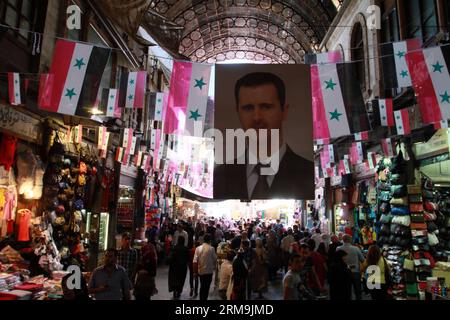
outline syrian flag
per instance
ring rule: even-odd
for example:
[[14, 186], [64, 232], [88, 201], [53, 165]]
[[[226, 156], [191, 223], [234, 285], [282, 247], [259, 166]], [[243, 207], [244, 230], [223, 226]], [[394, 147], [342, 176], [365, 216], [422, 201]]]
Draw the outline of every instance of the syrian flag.
[[151, 144], [150, 148], [153, 150], [155, 150], [156, 146], [157, 136], [157, 130], [159, 129], [151, 129]]
[[415, 52], [408, 53], [406, 59], [411, 71], [412, 80], [424, 123], [429, 124], [435, 123], [444, 120], [450, 119], [450, 77], [449, 73], [450, 63], [450, 46], [446, 45], [445, 46], [435, 47]]
[[[187, 62], [180, 62], [176, 61], [174, 64], [171, 79], [170, 89], [167, 110], [164, 127], [164, 134], [173, 134], [177, 131], [181, 133], [186, 128], [185, 134], [193, 136], [202, 136], [205, 122], [211, 73], [211, 65], [202, 64]], [[197, 130], [193, 130], [197, 127]]]
[[55, 112], [68, 115], [75, 115], [88, 117], [92, 116], [91, 110], [96, 102], [100, 84], [103, 73], [111, 52], [110, 49], [89, 45], [63, 40], [57, 40], [52, 62], [49, 74], [53, 76], [53, 81], [48, 81], [47, 85], [53, 84], [53, 88], [42, 88], [44, 92], [51, 90], [51, 101], [47, 104], [40, 105], [41, 109], [51, 112]]
[[140, 167], [142, 163], [143, 153], [142, 151], [138, 151], [138, 153], [136, 157], [135, 158], [134, 164], [136, 167]]
[[398, 42], [381, 44], [382, 68], [385, 88], [406, 88], [412, 86], [411, 73], [415, 68], [409, 68], [406, 57], [409, 52], [421, 49], [422, 44], [420, 39], [410, 39], [410, 40]]
[[146, 88], [147, 78], [147, 73], [144, 71], [139, 71], [137, 72], [123, 73], [121, 77], [120, 86], [120, 93], [121, 91], [119, 106], [122, 108], [143, 108]]
[[311, 67], [313, 116], [314, 124], [314, 140], [333, 138], [350, 135], [357, 132], [370, 131], [370, 126], [361, 90], [355, 77], [354, 64], [342, 64], [316, 65]]
[[380, 123], [381, 126], [386, 126], [390, 127], [395, 126], [393, 107], [393, 99], [380, 99], [378, 100], [373, 100], [372, 102], [373, 108], [376, 113], [379, 113]]
[[355, 142], [354, 144], [353, 142], [350, 151], [350, 157], [351, 163], [355, 165], [363, 162], [364, 161], [363, 146], [361, 142]]
[[396, 123], [397, 135], [407, 135], [411, 133], [411, 130], [409, 116], [409, 110], [408, 108], [397, 111], [395, 111], [394, 114]]
[[101, 110], [104, 111], [107, 117], [113, 117], [120, 118], [121, 116], [121, 111], [119, 107], [119, 90], [110, 88], [110, 89], [105, 88], [102, 93], [102, 97], [100, 105]]
[[367, 158], [368, 156], [368, 161], [369, 169], [375, 169], [376, 165], [377, 165], [376, 154], [372, 152], [368, 152]]
[[439, 122], [434, 124], [434, 126], [436, 130], [443, 129], [447, 129], [449, 128], [448, 121], [449, 120], [442, 120]]
[[163, 121], [163, 117], [165, 112], [165, 106], [167, 106], [167, 94], [166, 94], [162, 92], [158, 92], [157, 94], [156, 92], [155, 103], [155, 110], [153, 118], [156, 121]]
[[339, 161], [339, 173], [340, 175], [344, 175], [351, 174], [351, 170], [350, 163], [348, 159], [343, 159]]
[[366, 130], [365, 132], [355, 133], [354, 135], [355, 141], [367, 141], [369, 138], [369, 134]]
[[141, 169], [147, 170], [147, 166], [146, 168], [147, 163], [147, 159], [151, 157], [147, 154], [144, 154], [143, 157], [141, 164]]
[[382, 139], [382, 146], [383, 152], [386, 157], [393, 157], [395, 154], [391, 138], [386, 138], [388, 139]]
[[135, 137], [133, 135], [133, 129], [129, 128], [126, 128], [124, 131], [123, 137], [122, 146], [124, 149], [123, 159], [122, 162], [126, 164], [128, 164], [129, 156], [130, 155], [133, 144], [133, 142]]
[[315, 54], [313, 53], [307, 54], [305, 57], [305, 64], [312, 65], [324, 64], [333, 63], [339, 63], [343, 62], [343, 60], [342, 55], [340, 51], [330, 51], [328, 52]]
[[19, 73], [8, 73], [8, 85], [9, 103], [12, 105], [16, 106], [24, 104], [25, 99], [26, 95], [26, 85], [28, 81], [29, 80], [26, 80], [22, 81]]
[[116, 152], [115, 161], [121, 163], [122, 163], [123, 158], [124, 154], [124, 148], [120, 147], [117, 147]]

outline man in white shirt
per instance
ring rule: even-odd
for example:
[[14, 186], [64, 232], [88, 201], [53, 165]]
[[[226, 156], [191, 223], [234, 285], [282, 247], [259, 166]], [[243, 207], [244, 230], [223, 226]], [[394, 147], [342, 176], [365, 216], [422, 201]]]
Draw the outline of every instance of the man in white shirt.
[[177, 230], [175, 231], [172, 243], [172, 246], [176, 246], [178, 239], [179, 236], [183, 236], [184, 238], [184, 246], [187, 247], [188, 247], [188, 234], [183, 228], [182, 224], [180, 223], [178, 223], [177, 228]]
[[234, 251], [229, 251], [227, 254], [227, 258], [223, 261], [220, 268], [219, 277], [219, 295], [223, 300], [227, 300], [227, 290], [230, 283], [230, 280], [232, 276], [232, 263], [235, 256], [235, 255]]
[[322, 241], [322, 237], [321, 232], [319, 228], [316, 228], [314, 233], [311, 238], [312, 239], [315, 241], [315, 246], [314, 251], [318, 251], [317, 250], [319, 246]]
[[362, 296], [361, 283], [360, 267], [360, 263], [364, 262], [364, 257], [360, 249], [352, 244], [352, 237], [346, 233], [343, 237], [344, 244], [336, 249], [338, 250], [343, 250], [348, 254], [344, 258], [344, 260], [352, 272], [353, 276], [353, 284], [356, 300], [361, 300]]
[[212, 280], [214, 271], [216, 268], [217, 260], [217, 256], [214, 247], [211, 246], [211, 237], [209, 234], [205, 234], [204, 239], [204, 243], [200, 246], [196, 248], [193, 261], [194, 271], [194, 275], [198, 275], [200, 279], [200, 300], [207, 300], [208, 298], [210, 287]]

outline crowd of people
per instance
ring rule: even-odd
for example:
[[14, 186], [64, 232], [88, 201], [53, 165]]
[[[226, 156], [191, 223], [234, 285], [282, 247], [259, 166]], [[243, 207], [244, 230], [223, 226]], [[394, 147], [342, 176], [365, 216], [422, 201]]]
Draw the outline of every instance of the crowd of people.
[[[158, 262], [169, 265], [168, 289], [173, 295], [173, 299], [180, 299], [187, 277], [189, 276], [190, 297], [207, 301], [212, 284], [217, 289], [219, 297], [224, 300], [241, 300], [264, 299], [271, 281], [281, 281], [283, 286], [283, 300], [315, 300], [320, 299], [343, 300], [361, 300], [363, 291], [371, 295], [372, 299], [379, 300], [388, 299], [389, 267], [377, 246], [371, 246], [365, 256], [360, 248], [352, 243], [352, 237], [347, 234], [322, 234], [320, 227], [309, 230], [297, 225], [285, 228], [279, 220], [273, 223], [262, 221], [242, 221], [237, 223], [223, 220], [198, 221], [195, 225], [190, 221], [179, 221], [175, 223], [167, 219], [160, 228], [153, 227], [147, 234], [148, 242], [139, 250], [132, 248], [130, 234], [124, 234], [120, 251], [111, 249], [106, 252], [105, 264], [94, 270], [87, 285], [89, 293], [97, 299], [131, 299], [130, 289], [136, 300], [149, 300], [157, 291], [155, 284]], [[376, 284], [369, 287], [365, 286], [369, 265], [378, 267], [381, 275], [375, 279]]]

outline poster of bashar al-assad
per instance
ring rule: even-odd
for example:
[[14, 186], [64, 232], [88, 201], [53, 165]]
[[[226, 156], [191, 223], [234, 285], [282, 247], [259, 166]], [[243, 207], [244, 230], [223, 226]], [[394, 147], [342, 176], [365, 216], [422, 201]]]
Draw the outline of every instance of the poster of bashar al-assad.
[[216, 160], [214, 174], [214, 199], [238, 199], [245, 200], [268, 199], [314, 199], [313, 131], [310, 74], [309, 65], [264, 65], [248, 64], [230, 65], [216, 65], [215, 82], [215, 128], [221, 132], [222, 142], [216, 139]]

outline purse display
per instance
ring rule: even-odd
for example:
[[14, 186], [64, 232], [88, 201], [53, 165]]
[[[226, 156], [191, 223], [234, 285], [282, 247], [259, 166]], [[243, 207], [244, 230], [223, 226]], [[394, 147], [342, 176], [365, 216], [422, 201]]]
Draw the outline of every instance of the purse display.
[[408, 205], [408, 199], [407, 197], [397, 198], [394, 197], [394, 198], [390, 200], [390, 203], [391, 205], [406, 206]]
[[395, 216], [409, 216], [410, 214], [409, 208], [406, 206], [394, 206], [396, 207], [391, 207], [391, 214]]

